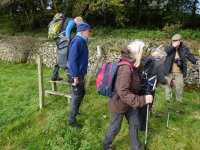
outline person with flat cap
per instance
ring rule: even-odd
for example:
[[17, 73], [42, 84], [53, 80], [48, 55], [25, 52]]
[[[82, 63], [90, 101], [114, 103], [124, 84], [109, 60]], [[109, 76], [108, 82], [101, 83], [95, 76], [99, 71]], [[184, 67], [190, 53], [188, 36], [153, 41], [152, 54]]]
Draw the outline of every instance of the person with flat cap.
[[[166, 60], [164, 61], [165, 69], [165, 75], [167, 78], [168, 82], [171, 82], [172, 78], [175, 82], [176, 94], [176, 101], [183, 104], [184, 102], [182, 96], [184, 84], [183, 82], [183, 78], [185, 78], [187, 74], [187, 67], [186, 60], [188, 60], [193, 64], [200, 65], [200, 61], [198, 61], [198, 59], [193, 56], [195, 55], [192, 54], [187, 46], [183, 44], [181, 37], [182, 36], [178, 34], [174, 34], [176, 35], [173, 35], [171, 44], [166, 47], [165, 50], [167, 54]], [[168, 85], [166, 85], [165, 87], [166, 95], [166, 99], [168, 103], [170, 100], [170, 95], [171, 87]]]
[[85, 93], [86, 76], [87, 72], [88, 64], [88, 47], [87, 42], [88, 44], [88, 39], [92, 30], [91, 29], [91, 28], [87, 23], [83, 22], [77, 25], [77, 33], [75, 37], [72, 40], [69, 47], [68, 54], [68, 65], [67, 74], [69, 74], [69, 78], [71, 86], [71, 91], [70, 110], [68, 122], [71, 127], [80, 128], [82, 128], [82, 125], [78, 123], [76, 119], [76, 115], [80, 113], [79, 112], [80, 105], [84, 97]]

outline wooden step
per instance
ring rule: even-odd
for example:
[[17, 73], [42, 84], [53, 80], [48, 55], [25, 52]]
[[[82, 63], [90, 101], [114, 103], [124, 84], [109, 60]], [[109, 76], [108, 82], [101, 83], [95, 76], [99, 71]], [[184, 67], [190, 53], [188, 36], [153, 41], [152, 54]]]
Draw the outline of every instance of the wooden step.
[[45, 95], [48, 96], [49, 94], [54, 95], [62, 96], [68, 98], [68, 103], [71, 97], [71, 95], [69, 94], [67, 94], [63, 92], [55, 91], [49, 90], [45, 90]]
[[69, 82], [65, 80], [55, 81], [50, 80], [51, 83], [54, 83], [65, 84], [69, 85], [70, 83]]

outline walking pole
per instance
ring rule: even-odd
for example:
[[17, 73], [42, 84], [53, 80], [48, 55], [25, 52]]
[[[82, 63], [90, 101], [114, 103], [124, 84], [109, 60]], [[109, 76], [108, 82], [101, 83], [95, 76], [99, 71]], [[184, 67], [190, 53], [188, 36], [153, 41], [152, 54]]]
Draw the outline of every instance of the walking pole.
[[[167, 119], [166, 127], [167, 129], [169, 124], [170, 110], [170, 102], [166, 102], [169, 104], [167, 104], [168, 108], [168, 112]], [[170, 83], [171, 90], [170, 93], [171, 101], [172, 99], [172, 95], [173, 97], [172, 92], [173, 82], [173, 78]]]
[[147, 104], [147, 112], [146, 121], [145, 134], [145, 150], [147, 149], [147, 135], [148, 131], [147, 133], [148, 127], [148, 114], [149, 108], [149, 104]]
[[[149, 104], [147, 104], [147, 112], [146, 121], [145, 134], [145, 148], [143, 149], [147, 150], [147, 141], [148, 127], [148, 117], [149, 119], [148, 115], [149, 109]], [[153, 90], [154, 92], [156, 84], [157, 80], [157, 77], [154, 83], [152, 91]], [[147, 95], [149, 91], [148, 92], [149, 88], [149, 84], [146, 92]]]
[[[199, 66], [199, 86], [198, 84], [199, 90], [199, 105], [200, 103], [200, 63]], [[199, 50], [199, 58], [200, 56], [200, 48]], [[200, 62], [200, 59], [199, 60]]]

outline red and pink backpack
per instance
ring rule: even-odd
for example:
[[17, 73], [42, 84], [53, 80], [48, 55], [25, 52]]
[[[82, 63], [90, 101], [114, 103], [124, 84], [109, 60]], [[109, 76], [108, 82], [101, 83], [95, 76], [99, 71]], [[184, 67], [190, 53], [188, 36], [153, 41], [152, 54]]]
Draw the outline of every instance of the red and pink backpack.
[[96, 80], [96, 91], [101, 95], [111, 98], [114, 94], [114, 85], [117, 72], [118, 67], [122, 65], [128, 65], [131, 71], [133, 71], [133, 65], [127, 61], [122, 61], [124, 60], [117, 62], [112, 62], [104, 63], [98, 71], [97, 73]]

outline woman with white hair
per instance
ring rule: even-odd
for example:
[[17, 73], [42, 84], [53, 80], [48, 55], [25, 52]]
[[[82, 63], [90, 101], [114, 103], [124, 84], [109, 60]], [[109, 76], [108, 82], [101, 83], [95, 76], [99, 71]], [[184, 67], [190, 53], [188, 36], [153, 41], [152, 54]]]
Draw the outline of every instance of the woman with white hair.
[[130, 146], [131, 150], [142, 150], [142, 147], [139, 138], [138, 134], [140, 125], [138, 113], [138, 108], [150, 103], [152, 103], [153, 100], [152, 95], [139, 95], [140, 91], [141, 84], [140, 81], [140, 77], [137, 70], [140, 64], [141, 58], [143, 56], [145, 44], [141, 41], [140, 40], [136, 40], [134, 41], [126, 44], [121, 50], [122, 61], [126, 61], [135, 67], [133, 71], [131, 71], [128, 65], [122, 65], [118, 67], [118, 69], [114, 87], [115, 95], [110, 99], [109, 104], [109, 108], [111, 112], [111, 122], [109, 128], [103, 141], [102, 144], [104, 150], [112, 150], [111, 145], [115, 137], [118, 133], [120, 130], [123, 118], [125, 117], [128, 122], [129, 126], [130, 134]]

